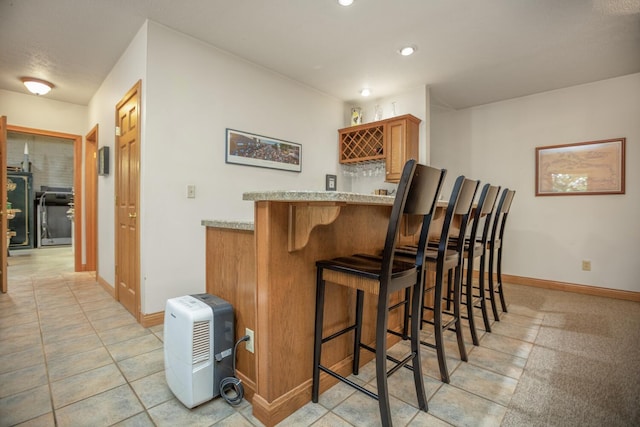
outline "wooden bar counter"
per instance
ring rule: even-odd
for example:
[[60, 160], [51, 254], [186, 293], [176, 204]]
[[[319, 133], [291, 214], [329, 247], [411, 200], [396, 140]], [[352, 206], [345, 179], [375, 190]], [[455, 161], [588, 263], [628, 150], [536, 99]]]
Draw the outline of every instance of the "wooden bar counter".
[[[236, 340], [245, 335], [245, 327], [255, 331], [255, 353], [249, 353], [243, 345], [238, 346], [237, 375], [243, 381], [247, 399], [252, 402], [254, 416], [268, 426], [274, 425], [311, 400], [311, 395], [315, 298], [316, 260], [362, 252], [376, 252], [382, 248], [394, 197], [335, 192], [276, 191], [244, 194], [242, 199], [255, 202], [255, 222], [201, 221], [206, 228], [206, 291], [230, 302], [233, 306], [236, 320]], [[343, 287], [327, 286], [324, 330], [326, 334], [340, 329], [354, 318], [355, 294]], [[348, 376], [352, 357], [352, 334], [346, 334], [323, 348], [323, 362]], [[375, 340], [375, 298], [365, 298], [365, 317], [363, 341], [373, 344]], [[334, 379], [322, 376], [321, 392], [335, 383]], [[392, 314], [390, 327], [399, 328], [399, 314]], [[364, 364], [374, 357], [365, 351], [362, 355]], [[390, 338], [390, 345], [397, 341]]]

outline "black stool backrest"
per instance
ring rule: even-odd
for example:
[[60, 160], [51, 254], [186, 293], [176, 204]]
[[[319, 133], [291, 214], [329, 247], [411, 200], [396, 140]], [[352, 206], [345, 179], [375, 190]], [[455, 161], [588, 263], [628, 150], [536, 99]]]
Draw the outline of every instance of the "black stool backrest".
[[436, 209], [437, 203], [446, 175], [446, 169], [439, 169], [421, 164], [417, 164], [416, 170], [405, 208], [405, 214], [410, 215], [422, 216], [422, 222], [421, 231], [418, 243], [416, 257], [416, 265], [421, 268], [424, 265], [426, 253], [425, 253], [428, 242], [429, 228]]
[[516, 191], [505, 188], [498, 203], [498, 204], [494, 218], [490, 241], [493, 242], [501, 241], [503, 236], [507, 217], [509, 212], [512, 201]]
[[405, 163], [396, 194], [387, 232], [383, 253], [382, 278], [390, 279], [394, 255], [400, 228], [402, 214], [423, 216], [423, 227], [426, 220], [430, 223], [430, 218], [435, 210], [435, 206], [447, 171], [419, 164], [413, 158]]
[[[499, 186], [492, 186], [489, 184], [485, 184], [482, 189], [478, 201], [478, 205], [474, 212], [473, 220], [469, 235], [470, 245], [469, 251], [473, 251], [473, 244], [475, 241], [486, 242], [493, 212], [500, 188]], [[482, 232], [479, 238], [477, 238], [478, 225], [484, 220]]]
[[417, 164], [416, 169], [405, 207], [404, 213], [410, 215], [428, 215], [434, 212], [446, 173], [446, 169], [439, 169], [421, 164]]
[[[444, 255], [448, 247], [452, 222], [454, 215], [460, 216], [459, 242], [462, 242], [462, 247], [464, 247], [464, 238], [471, 208], [479, 185], [479, 181], [470, 180], [461, 175], [456, 180], [453, 187], [446, 212], [441, 233], [438, 251]], [[444, 259], [440, 255], [438, 258], [439, 262]]]

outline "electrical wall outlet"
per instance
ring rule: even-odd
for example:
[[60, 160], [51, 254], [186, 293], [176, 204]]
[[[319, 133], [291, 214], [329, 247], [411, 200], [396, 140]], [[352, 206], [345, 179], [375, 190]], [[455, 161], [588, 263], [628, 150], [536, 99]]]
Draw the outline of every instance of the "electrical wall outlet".
[[245, 331], [245, 335], [249, 335], [249, 340], [245, 342], [245, 346], [246, 350], [252, 353], [254, 353], [254, 331], [246, 327]]
[[583, 260], [582, 263], [582, 270], [585, 271], [591, 271], [591, 262], [588, 260]]

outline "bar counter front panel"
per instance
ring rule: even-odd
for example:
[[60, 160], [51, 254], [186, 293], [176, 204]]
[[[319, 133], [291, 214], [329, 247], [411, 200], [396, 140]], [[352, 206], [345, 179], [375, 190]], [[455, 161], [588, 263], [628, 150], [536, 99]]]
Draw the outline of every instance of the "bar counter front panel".
[[[245, 193], [244, 199], [254, 201], [255, 209], [254, 231], [248, 223], [202, 222], [206, 227], [206, 291], [231, 302], [236, 318], [236, 339], [244, 336], [246, 327], [255, 331], [255, 353], [249, 353], [242, 345], [238, 346], [237, 375], [243, 380], [247, 397], [252, 403], [254, 416], [267, 426], [274, 425], [311, 400], [316, 270], [316, 260], [365, 252], [374, 253], [383, 248], [393, 197], [357, 195], [351, 193], [299, 192], [273, 192], [269, 193]], [[353, 322], [355, 307], [355, 291], [339, 286], [327, 286], [324, 326], [325, 336]], [[351, 369], [353, 334], [349, 333], [323, 346], [323, 363], [347, 375]], [[365, 297], [363, 342], [374, 345], [376, 299], [369, 295]], [[336, 380], [322, 374], [321, 392], [335, 384]], [[389, 327], [400, 329], [400, 313], [391, 313]], [[362, 351], [362, 364], [374, 358], [370, 352]], [[389, 337], [390, 345], [398, 340], [394, 337]], [[330, 214], [337, 207], [337, 215]]]

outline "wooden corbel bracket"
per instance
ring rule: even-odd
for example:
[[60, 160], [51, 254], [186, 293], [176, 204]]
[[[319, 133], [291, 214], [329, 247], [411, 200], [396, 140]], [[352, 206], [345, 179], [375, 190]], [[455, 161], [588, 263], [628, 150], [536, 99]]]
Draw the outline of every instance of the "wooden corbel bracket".
[[291, 204], [289, 208], [288, 247], [288, 252], [293, 252], [304, 248], [308, 243], [311, 231], [318, 225], [327, 225], [333, 223], [340, 213], [340, 207], [347, 203], [341, 203], [331, 202], [327, 204], [319, 204], [316, 202], [312, 204], [306, 203], [299, 203]]

